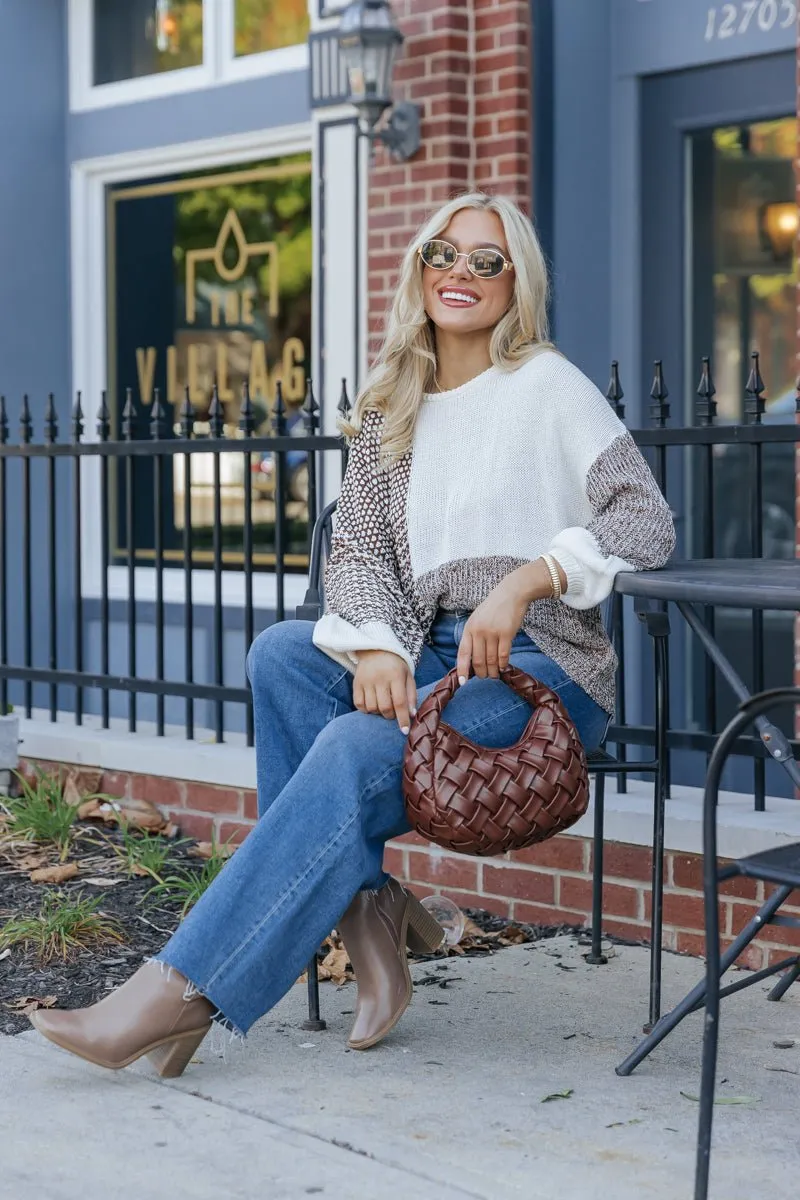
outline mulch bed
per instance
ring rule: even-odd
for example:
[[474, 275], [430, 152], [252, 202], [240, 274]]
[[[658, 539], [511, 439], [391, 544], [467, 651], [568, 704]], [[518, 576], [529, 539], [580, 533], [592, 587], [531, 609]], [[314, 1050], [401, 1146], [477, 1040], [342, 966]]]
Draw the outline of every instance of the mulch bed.
[[[16, 1034], [31, 1027], [22, 1008], [33, 1001], [46, 1002], [48, 1006], [75, 1008], [92, 1004], [123, 983], [140, 966], [143, 959], [159, 951], [179, 922], [181, 904], [161, 895], [146, 897], [155, 880], [127, 873], [126, 866], [104, 839], [121, 846], [119, 830], [103, 828], [101, 834], [95, 822], [81, 821], [74, 826], [76, 834], [67, 861], [78, 864], [79, 877], [59, 884], [57, 890], [67, 895], [79, 894], [103, 897], [99, 909], [118, 923], [125, 941], [90, 951], [83, 951], [70, 960], [54, 959], [43, 966], [33, 952], [16, 945], [0, 961], [0, 1034]], [[486, 955], [503, 947], [577, 931], [571, 926], [534, 926], [511, 922], [482, 910], [467, 909], [468, 925], [461, 943], [426, 957], [426, 961], [451, 955]], [[37, 912], [49, 885], [30, 882], [28, 869], [15, 865], [21, 856], [19, 850], [4, 850], [0, 843], [0, 929], [8, 917]], [[340, 984], [354, 978], [344, 951], [337, 939], [329, 939], [319, 954], [321, 978]], [[202, 869], [203, 861], [188, 854], [193, 842], [173, 845], [169, 867]], [[56, 850], [47, 856], [50, 864], [59, 862]], [[31, 842], [30, 851], [42, 849]], [[87, 883], [88, 879], [98, 880], [98, 884]]]

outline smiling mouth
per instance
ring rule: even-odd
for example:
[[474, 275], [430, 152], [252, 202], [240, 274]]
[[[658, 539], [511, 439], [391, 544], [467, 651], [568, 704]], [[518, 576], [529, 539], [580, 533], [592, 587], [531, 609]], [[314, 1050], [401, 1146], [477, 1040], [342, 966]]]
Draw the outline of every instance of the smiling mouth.
[[478, 303], [479, 298], [470, 293], [456, 289], [445, 288], [438, 292], [439, 299], [448, 306], [461, 307], [468, 307], [473, 306]]

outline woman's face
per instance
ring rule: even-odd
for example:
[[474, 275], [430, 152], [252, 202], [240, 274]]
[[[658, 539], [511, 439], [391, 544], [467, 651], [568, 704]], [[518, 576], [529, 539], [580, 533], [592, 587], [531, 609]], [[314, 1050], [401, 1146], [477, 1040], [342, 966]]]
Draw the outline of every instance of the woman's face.
[[[505, 313], [512, 300], [515, 274], [513, 270], [504, 270], [495, 278], [481, 279], [471, 273], [464, 257], [459, 257], [452, 267], [442, 270], [423, 265], [422, 279], [425, 311], [438, 329], [455, 334], [472, 334], [493, 328]], [[488, 248], [497, 249], [510, 261], [502, 223], [496, 214], [476, 209], [467, 208], [457, 211], [439, 237], [465, 254], [475, 249]]]

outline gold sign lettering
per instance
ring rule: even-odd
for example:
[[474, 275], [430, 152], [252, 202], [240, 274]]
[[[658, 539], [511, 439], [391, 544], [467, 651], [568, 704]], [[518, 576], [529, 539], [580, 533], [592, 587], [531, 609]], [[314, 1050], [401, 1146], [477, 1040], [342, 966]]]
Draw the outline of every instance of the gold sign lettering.
[[153, 389], [157, 352], [155, 347], [136, 349], [136, 356], [140, 398], [142, 403], [148, 406], [152, 403], [153, 395]]
[[[232, 403], [240, 391], [243, 378], [230, 379], [229, 346], [221, 340], [211, 347], [202, 343], [189, 343], [180, 357], [176, 345], [166, 347], [166, 369], [167, 399], [170, 405], [178, 406], [182, 403], [184, 387], [188, 385], [192, 404], [202, 410], [209, 397], [211, 379], [215, 378], [220, 399], [224, 404]], [[284, 399], [290, 402], [301, 401], [305, 393], [305, 378], [302, 366], [307, 353], [302, 339], [291, 337], [282, 346], [281, 355], [270, 369], [264, 340], [254, 340], [250, 345], [249, 368], [246, 375], [253, 398], [260, 397], [271, 404], [274, 400], [276, 379], [282, 380]], [[136, 354], [141, 402], [146, 406], [152, 403], [154, 382], [158, 364], [158, 352], [154, 347], [136, 348]]]
[[[186, 256], [186, 324], [194, 324], [196, 320], [196, 295], [197, 265], [204, 262], [211, 262], [218, 276], [226, 283], [234, 283], [242, 278], [251, 259], [266, 256], [268, 271], [268, 314], [273, 317], [279, 314], [278, 266], [278, 248], [276, 242], [247, 243], [241, 223], [235, 210], [231, 207], [224, 218], [214, 247], [189, 251]], [[225, 294], [225, 313], [228, 325], [238, 323], [239, 301], [239, 292], [231, 291]], [[211, 325], [218, 326], [221, 306], [218, 293], [213, 293], [211, 303]], [[233, 266], [226, 265], [226, 250], [236, 253], [236, 260]], [[235, 304], [236, 320], [231, 320], [228, 314], [234, 311]], [[256, 295], [249, 287], [246, 292]], [[243, 323], [253, 324], [251, 319]]]

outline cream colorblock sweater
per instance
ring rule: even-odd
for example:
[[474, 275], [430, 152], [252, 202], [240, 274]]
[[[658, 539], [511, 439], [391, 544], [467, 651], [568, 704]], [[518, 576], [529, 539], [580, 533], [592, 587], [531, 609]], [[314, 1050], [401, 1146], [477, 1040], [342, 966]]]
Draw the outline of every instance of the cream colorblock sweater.
[[521, 628], [608, 712], [613, 712], [616, 659], [603, 627], [599, 605], [610, 595], [617, 572], [662, 567], [675, 547], [672, 516], [639, 449], [600, 392], [577, 368], [553, 350], [543, 350], [511, 373], [493, 367], [457, 389], [423, 397], [411, 450], [386, 470], [377, 469], [383, 415], [367, 411], [361, 432], [352, 442], [325, 579], [327, 611], [314, 627], [313, 644], [354, 672], [359, 649], [382, 649], [396, 652], [414, 670], [437, 610], [474, 610], [508, 573], [549, 551], [561, 564], [569, 583], [560, 601], [541, 599], [530, 603]]

